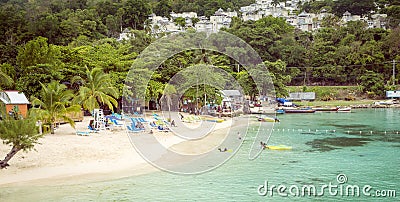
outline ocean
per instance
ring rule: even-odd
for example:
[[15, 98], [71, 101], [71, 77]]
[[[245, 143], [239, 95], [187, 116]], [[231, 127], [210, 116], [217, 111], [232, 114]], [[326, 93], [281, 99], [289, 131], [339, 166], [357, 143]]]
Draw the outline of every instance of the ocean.
[[256, 126], [251, 125], [238, 152], [229, 160], [217, 168], [202, 174], [189, 175], [173, 174], [161, 171], [114, 180], [72, 185], [56, 186], [14, 187], [0, 189], [1, 201], [159, 201], [304, 201], [374, 201], [378, 200], [399, 201], [400, 197], [400, 109], [356, 109], [351, 113], [336, 113], [288, 114], [278, 115], [280, 122], [275, 124], [268, 145], [283, 145], [290, 146], [291, 150], [265, 150], [254, 160], [249, 160], [249, 151], [256, 134]]

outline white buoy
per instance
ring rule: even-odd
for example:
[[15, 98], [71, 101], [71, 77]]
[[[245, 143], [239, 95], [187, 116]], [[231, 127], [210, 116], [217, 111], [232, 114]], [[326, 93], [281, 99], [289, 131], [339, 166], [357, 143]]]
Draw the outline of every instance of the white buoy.
[[362, 131], [360, 131], [360, 134], [362, 134]]

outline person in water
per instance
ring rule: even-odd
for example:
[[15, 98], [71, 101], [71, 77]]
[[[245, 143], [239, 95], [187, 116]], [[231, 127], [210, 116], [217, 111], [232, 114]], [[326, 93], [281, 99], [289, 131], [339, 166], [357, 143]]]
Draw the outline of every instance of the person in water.
[[267, 148], [266, 147], [266, 143], [265, 143], [261, 141], [260, 144], [263, 149]]
[[225, 149], [223, 150], [220, 148], [217, 149], [221, 152], [227, 152], [228, 151], [227, 148], [223, 148]]

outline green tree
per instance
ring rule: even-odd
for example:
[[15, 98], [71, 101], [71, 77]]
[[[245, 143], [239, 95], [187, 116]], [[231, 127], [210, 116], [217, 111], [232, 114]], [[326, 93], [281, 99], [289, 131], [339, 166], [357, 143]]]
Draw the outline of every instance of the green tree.
[[153, 10], [154, 12], [157, 16], [164, 16], [169, 18], [172, 10], [172, 4], [170, 0], [160, 0], [157, 4]]
[[174, 19], [174, 23], [179, 26], [182, 30], [184, 29], [186, 25], [186, 21], [185, 18], [181, 17], [176, 18]]
[[350, 12], [354, 15], [362, 15], [369, 14], [370, 11], [374, 11], [375, 9], [375, 0], [365, 0], [361, 1], [355, 0], [341, 0], [339, 1], [335, 1], [334, 6], [333, 4], [332, 10], [336, 15], [341, 17], [346, 11]]
[[0, 169], [6, 168], [9, 164], [8, 163], [15, 154], [22, 150], [27, 152], [31, 150], [37, 144], [39, 139], [44, 136], [43, 134], [39, 134], [37, 129], [35, 120], [31, 119], [14, 120], [14, 119], [7, 118], [7, 119], [0, 121], [0, 137], [3, 141], [3, 144], [8, 145], [12, 147], [4, 159], [0, 161]]
[[7, 67], [11, 67], [10, 66], [9, 64], [4, 64], [0, 65], [0, 90], [3, 90], [1, 89], [11, 85], [13, 82], [12, 78], [4, 71]]
[[127, 27], [131, 27], [135, 29], [142, 30], [143, 30], [145, 21], [151, 13], [151, 9], [150, 4], [146, 1], [148, 0], [127, 0], [123, 7], [124, 11], [124, 17], [123, 15], [124, 22], [124, 26]]
[[86, 69], [86, 78], [82, 78], [78, 76], [74, 78], [71, 83], [80, 82], [84, 85], [79, 88], [78, 95], [74, 99], [74, 103], [80, 104], [84, 107], [82, 108], [92, 111], [97, 108], [100, 108], [100, 104], [104, 104], [108, 106], [112, 110], [118, 106], [117, 98], [119, 97], [118, 90], [113, 84], [109, 74], [105, 74], [101, 68], [93, 68], [92, 70]]
[[33, 40], [30, 41], [19, 50], [17, 58], [17, 63], [19, 67], [18, 73], [22, 74], [29, 73], [25, 71], [25, 68], [39, 64], [54, 64], [58, 62], [59, 53], [60, 53], [57, 47], [47, 43], [48, 39], [43, 37], [38, 37]]
[[73, 120], [66, 115], [71, 112], [79, 112], [81, 109], [79, 105], [70, 105], [71, 99], [75, 96], [71, 90], [67, 90], [67, 87], [63, 84], [61, 84], [56, 81], [53, 81], [47, 85], [41, 84], [42, 88], [40, 95], [40, 99], [36, 97], [31, 96], [32, 108], [30, 114], [38, 120], [40, 120], [46, 125], [50, 127], [51, 134], [54, 134], [54, 126], [57, 121], [62, 120], [68, 122], [74, 128], [75, 124]]
[[362, 86], [364, 92], [368, 93], [369, 96], [374, 98], [376, 97], [380, 97], [384, 95], [384, 89], [385, 91], [384, 83], [384, 79], [382, 74], [374, 72], [374, 71], [367, 70], [361, 77], [360, 75], [361, 85]]

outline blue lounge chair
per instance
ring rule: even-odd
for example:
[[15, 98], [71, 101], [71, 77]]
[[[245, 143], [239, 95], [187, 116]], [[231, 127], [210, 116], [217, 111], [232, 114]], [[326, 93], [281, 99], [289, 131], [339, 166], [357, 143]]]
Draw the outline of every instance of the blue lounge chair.
[[120, 120], [122, 119], [122, 115], [121, 115], [117, 113], [112, 113], [112, 117], [113, 116]]
[[154, 128], [158, 127], [156, 126], [158, 125], [154, 122], [150, 122], [149, 125]]
[[143, 118], [139, 117], [141, 118], [138, 118], [136, 119], [143, 123], [144, 122], [149, 122], [147, 121]]
[[146, 130], [144, 129], [145, 128], [141, 129], [137, 127], [136, 126], [136, 122], [132, 122], [131, 125], [132, 128], [140, 130]]
[[130, 132], [141, 132], [142, 130], [136, 128], [128, 125], [127, 128], [129, 133]]
[[138, 122], [138, 119], [136, 118], [130, 118], [131, 122], [133, 123]]
[[169, 129], [164, 127], [160, 125], [157, 127], [158, 131], [167, 132], [169, 132]]
[[124, 126], [124, 124], [118, 123], [117, 120], [113, 119], [111, 119], [111, 122], [116, 126]]
[[90, 132], [94, 132], [97, 133], [98, 131], [98, 130], [89, 125], [88, 128], [90, 131]]
[[89, 136], [90, 132], [84, 131], [76, 131], [76, 135], [81, 136]]

